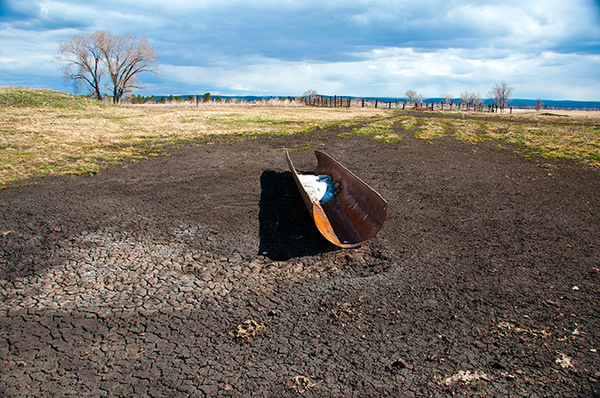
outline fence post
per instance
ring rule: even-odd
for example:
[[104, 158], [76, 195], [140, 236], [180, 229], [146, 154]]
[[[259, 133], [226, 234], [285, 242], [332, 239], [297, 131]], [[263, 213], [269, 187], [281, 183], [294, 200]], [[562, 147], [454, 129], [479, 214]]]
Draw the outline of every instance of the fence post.
[[375, 108], [377, 108], [378, 104], [378, 99], [376, 99], [375, 102]]
[[363, 97], [362, 102], [362, 106], [364, 109], [365, 105], [365, 100]]

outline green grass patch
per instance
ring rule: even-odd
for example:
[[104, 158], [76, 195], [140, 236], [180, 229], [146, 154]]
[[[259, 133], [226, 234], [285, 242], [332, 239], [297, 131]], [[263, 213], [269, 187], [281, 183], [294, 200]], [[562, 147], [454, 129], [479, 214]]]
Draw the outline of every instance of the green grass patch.
[[559, 158], [576, 160], [594, 167], [600, 167], [600, 133], [596, 125], [585, 120], [578, 120], [566, 121], [562, 119], [557, 121], [552, 119], [528, 119], [524, 118], [512, 119], [494, 119], [482, 121], [468, 120], [455, 120], [451, 122], [454, 137], [464, 142], [478, 142], [496, 140], [520, 146], [531, 154], [547, 158]]
[[97, 107], [109, 107], [113, 105], [85, 97], [80, 97], [65, 93], [47, 89], [34, 89], [22, 87], [0, 87], [0, 106], [5, 107], [32, 107], [36, 108], [45, 107], [64, 109], [84, 109], [92, 106]]
[[[398, 121], [398, 117], [386, 118], [382, 118], [366, 121], [358, 126], [351, 129], [350, 132], [338, 134], [338, 136], [342, 136], [351, 134], [369, 136], [375, 140], [387, 143], [397, 142], [403, 138], [394, 131], [394, 124]], [[351, 127], [348, 125], [344, 127]], [[356, 122], [352, 123], [356, 125]]]
[[297, 151], [308, 150], [312, 150], [312, 147], [308, 144], [301, 144], [300, 146], [294, 147], [289, 148], [285, 147], [281, 149], [284, 153], [287, 149], [287, 151]]
[[440, 119], [427, 119], [419, 122], [417, 126], [416, 130], [414, 134], [416, 138], [427, 140], [432, 140], [444, 137], [446, 134], [446, 124]]

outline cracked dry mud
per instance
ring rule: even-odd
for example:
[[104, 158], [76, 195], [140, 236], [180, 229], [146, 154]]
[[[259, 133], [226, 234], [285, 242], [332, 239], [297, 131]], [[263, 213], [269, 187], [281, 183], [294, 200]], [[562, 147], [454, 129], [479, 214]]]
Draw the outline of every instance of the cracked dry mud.
[[[569, 162], [524, 157], [489, 144], [465, 144], [446, 138], [433, 141], [417, 140], [400, 130], [403, 140], [391, 144], [333, 131], [243, 140], [200, 141], [169, 150], [169, 156], [113, 167], [94, 177], [64, 177], [41, 180], [38, 186], [0, 190], [0, 396], [286, 396], [550, 396], [591, 397], [600, 395], [600, 173]], [[320, 237], [306, 211], [286, 165], [282, 148], [306, 145], [329, 153], [381, 193], [389, 202], [388, 220], [378, 235], [359, 249], [337, 250]], [[311, 151], [292, 151], [297, 169], [309, 172], [317, 164]]]

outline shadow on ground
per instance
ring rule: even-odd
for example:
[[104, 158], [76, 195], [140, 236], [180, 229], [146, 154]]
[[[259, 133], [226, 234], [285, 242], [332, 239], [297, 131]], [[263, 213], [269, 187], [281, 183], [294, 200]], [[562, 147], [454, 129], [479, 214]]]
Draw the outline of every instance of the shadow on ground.
[[268, 169], [261, 174], [261, 193], [259, 219], [260, 226], [259, 231], [260, 238], [259, 253], [275, 261], [283, 261], [295, 257], [309, 256], [338, 249], [328, 242], [320, 235], [307, 210], [296, 186], [291, 172], [277, 172]]

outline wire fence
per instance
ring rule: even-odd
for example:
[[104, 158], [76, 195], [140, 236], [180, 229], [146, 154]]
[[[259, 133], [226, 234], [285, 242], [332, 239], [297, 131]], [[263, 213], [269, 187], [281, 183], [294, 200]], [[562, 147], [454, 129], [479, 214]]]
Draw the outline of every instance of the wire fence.
[[[367, 107], [395, 109], [430, 110], [434, 111], [455, 110], [467, 110], [484, 112], [497, 112], [502, 110], [499, 106], [490, 104], [486, 105], [479, 103], [465, 103], [450, 101], [452, 102], [419, 102], [395, 99], [396, 100], [384, 100], [337, 96], [325, 96], [317, 95], [303, 98], [305, 105], [319, 107]], [[511, 112], [513, 107], [507, 107]]]
[[361, 98], [335, 95], [331, 96], [319, 95], [296, 97], [225, 97], [217, 96], [209, 97], [202, 95], [143, 97], [134, 95], [123, 99], [121, 103], [140, 104], [148, 104], [210, 106], [224, 105], [243, 106], [290, 107], [308, 106], [315, 107], [346, 108], [354, 107], [388, 109], [416, 110], [427, 111], [470, 111], [494, 113], [502, 112], [507, 113], [512, 113], [513, 109], [525, 109], [548, 110], [556, 109], [563, 110], [600, 110], [596, 107], [578, 107], [548, 106], [543, 104], [539, 106], [533, 105], [509, 105], [503, 108], [495, 104], [473, 103], [465, 103], [453, 100], [448, 101], [440, 100], [410, 101], [406, 99], [372, 98]]

